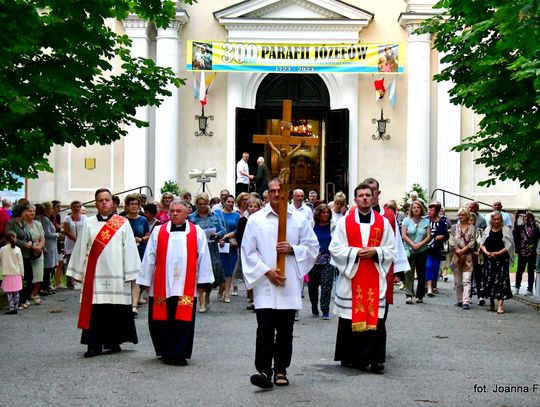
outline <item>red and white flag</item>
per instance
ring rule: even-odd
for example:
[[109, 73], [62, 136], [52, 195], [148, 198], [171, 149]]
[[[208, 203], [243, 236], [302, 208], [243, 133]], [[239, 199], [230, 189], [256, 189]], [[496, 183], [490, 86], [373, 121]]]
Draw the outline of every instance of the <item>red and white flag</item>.
[[386, 90], [385, 86], [384, 85], [384, 78], [380, 78], [380, 79], [374, 81], [374, 85], [376, 94], [376, 100], [382, 99], [384, 97]]

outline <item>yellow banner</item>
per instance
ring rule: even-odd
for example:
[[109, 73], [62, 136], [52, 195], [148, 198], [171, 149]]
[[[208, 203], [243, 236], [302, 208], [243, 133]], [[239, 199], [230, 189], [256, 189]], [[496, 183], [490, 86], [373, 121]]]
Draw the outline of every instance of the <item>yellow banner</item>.
[[354, 73], [358, 74], [391, 73], [398, 74], [403, 73], [404, 53], [404, 48], [401, 44], [393, 43], [367, 43], [331, 45], [323, 44], [276, 44], [254, 43], [208, 42], [189, 40], [187, 44], [187, 62], [186, 69], [194, 71], [265, 72], [300, 73]]

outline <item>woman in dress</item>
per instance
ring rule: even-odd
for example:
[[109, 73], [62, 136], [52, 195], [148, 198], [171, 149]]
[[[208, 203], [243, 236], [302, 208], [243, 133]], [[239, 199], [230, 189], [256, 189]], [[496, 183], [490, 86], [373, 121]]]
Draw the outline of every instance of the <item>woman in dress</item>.
[[311, 304], [313, 316], [319, 316], [318, 304], [319, 294], [319, 285], [321, 289], [320, 298], [320, 307], [323, 320], [329, 320], [330, 301], [334, 275], [336, 271], [335, 267], [330, 264], [330, 253], [328, 249], [331, 239], [331, 222], [332, 214], [330, 208], [325, 204], [320, 204], [315, 209], [313, 217], [314, 221], [314, 231], [317, 237], [319, 244], [319, 253], [315, 264], [309, 273], [308, 292]]
[[427, 296], [432, 297], [436, 292], [436, 284], [439, 277], [440, 264], [444, 257], [443, 251], [444, 247], [444, 242], [449, 239], [449, 235], [447, 225], [445, 221], [441, 221], [439, 214], [442, 205], [438, 202], [433, 202], [428, 207], [428, 219], [430, 223], [431, 237], [432, 239], [428, 245], [428, 255], [426, 263]]
[[418, 279], [416, 293], [417, 303], [423, 303], [425, 291], [426, 266], [427, 256], [427, 244], [431, 238], [431, 232], [429, 220], [424, 217], [425, 210], [420, 201], [413, 201], [410, 206], [409, 210], [408, 217], [404, 219], [402, 226], [402, 236], [411, 269], [409, 272], [405, 273], [406, 304], [413, 304], [413, 297], [415, 296], [414, 283], [415, 271]]
[[10, 232], [14, 232], [16, 236], [15, 244], [21, 249], [23, 259], [24, 277], [23, 275], [24, 284], [23, 288], [20, 290], [19, 307], [25, 309], [30, 305], [29, 300], [32, 287], [32, 268], [30, 256], [30, 252], [33, 245], [30, 235], [30, 233], [24, 221], [26, 215], [27, 209], [26, 205], [20, 205], [18, 204], [13, 207], [12, 214], [12, 219], [6, 224], [6, 235]]
[[45, 239], [44, 268], [44, 277], [42, 286], [42, 290], [44, 293], [51, 294], [55, 292], [51, 287], [51, 278], [55, 271], [59, 262], [58, 245], [58, 241], [59, 235], [54, 224], [50, 219], [54, 213], [54, 208], [52, 202], [43, 202], [42, 205], [44, 209], [44, 214], [40, 219], [43, 227]]
[[[188, 220], [196, 225], [200, 226], [207, 234], [207, 241], [211, 259], [212, 269], [214, 276], [214, 284], [221, 287], [225, 282], [222, 262], [220, 256], [218, 245], [218, 240], [222, 238], [225, 233], [220, 220], [216, 214], [211, 211], [209, 206], [210, 200], [207, 193], [201, 193], [195, 199], [196, 210], [188, 216]], [[210, 296], [213, 286], [211, 283], [198, 285], [198, 296], [199, 312], [204, 313], [210, 306]]]
[[[146, 218], [140, 214], [141, 206], [141, 200], [139, 194], [129, 194], [124, 201], [124, 206], [126, 213], [126, 217], [130, 224], [135, 240], [141, 261], [143, 258], [147, 243], [150, 235], [148, 222]], [[139, 303], [144, 304], [141, 300], [141, 289], [133, 280], [132, 285], [132, 310], [134, 317], [138, 316], [138, 308]]]
[[484, 232], [481, 245], [481, 251], [484, 256], [483, 285], [483, 290], [486, 296], [490, 297], [490, 310], [495, 311], [495, 300], [498, 300], [497, 314], [504, 314], [504, 300], [512, 298], [512, 296], [509, 273], [509, 266], [513, 263], [514, 255], [514, 244], [512, 232], [508, 226], [503, 225], [501, 212], [496, 211], [491, 214], [491, 225]]
[[[80, 201], [72, 201], [70, 205], [71, 213], [65, 217], [63, 224], [63, 231], [65, 235], [64, 246], [64, 263], [67, 267], [69, 263], [74, 246], [78, 236], [82, 230], [82, 226], [87, 216], [81, 213], [82, 205]], [[69, 277], [67, 278], [67, 289], [74, 289], [74, 282], [73, 278]], [[66, 288], [61, 286], [61, 285], [56, 288]]]
[[169, 207], [171, 203], [174, 199], [174, 195], [171, 193], [167, 192], [163, 193], [163, 194], [161, 198], [160, 205], [160, 209], [157, 215], [156, 214], [156, 219], [162, 224], [170, 220], [169, 213]]
[[238, 246], [235, 237], [236, 230], [241, 216], [238, 211], [234, 211], [235, 198], [230, 194], [225, 201], [223, 208], [216, 211], [216, 214], [224, 226], [225, 232], [224, 236], [220, 239], [219, 243], [221, 247], [224, 247], [225, 243], [229, 243], [229, 250], [226, 252], [221, 252], [220, 255], [224, 269], [225, 283], [223, 293], [221, 290], [221, 286], [218, 292], [218, 299], [223, 298], [224, 302], [229, 303], [231, 302], [230, 296], [231, 292], [232, 278], [238, 256], [237, 250]]
[[[30, 254], [33, 275], [32, 284], [31, 298], [36, 305], [40, 305], [42, 301], [38, 294], [43, 280], [44, 270], [44, 260], [43, 251], [45, 244], [45, 238], [42, 224], [36, 218], [36, 205], [29, 205], [25, 218], [25, 223], [30, 233], [33, 245]], [[40, 204], [38, 215], [41, 216], [44, 212], [43, 208]]]
[[451, 255], [450, 268], [453, 270], [455, 291], [457, 300], [455, 305], [466, 310], [470, 309], [471, 295], [471, 283], [473, 268], [473, 256], [476, 243], [476, 229], [475, 225], [469, 223], [470, 213], [468, 207], [463, 207], [458, 210], [458, 222], [452, 226], [450, 233], [449, 248]]

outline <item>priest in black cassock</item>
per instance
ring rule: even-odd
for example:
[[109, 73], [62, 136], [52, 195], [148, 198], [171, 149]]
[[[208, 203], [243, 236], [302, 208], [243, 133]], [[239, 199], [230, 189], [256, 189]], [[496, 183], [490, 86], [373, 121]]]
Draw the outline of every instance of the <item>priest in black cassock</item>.
[[149, 289], [149, 329], [156, 354], [166, 364], [184, 366], [191, 357], [193, 345], [196, 303], [197, 284], [213, 283], [214, 280], [205, 232], [198, 226], [188, 221], [189, 208], [185, 202], [176, 199], [170, 205], [170, 222], [155, 227], [149, 239], [143, 260], [141, 273], [137, 280], [137, 284]]
[[332, 258], [340, 273], [337, 285], [333, 311], [339, 317], [335, 356], [335, 361], [340, 361], [343, 366], [352, 367], [366, 371], [369, 365], [372, 373], [383, 373], [385, 359], [386, 333], [384, 317], [386, 301], [386, 276], [390, 267], [396, 256], [394, 232], [387, 219], [372, 210], [373, 200], [373, 189], [367, 184], [360, 184], [354, 189], [355, 201], [358, 207], [351, 210], [343, 217], [338, 222], [329, 247]]

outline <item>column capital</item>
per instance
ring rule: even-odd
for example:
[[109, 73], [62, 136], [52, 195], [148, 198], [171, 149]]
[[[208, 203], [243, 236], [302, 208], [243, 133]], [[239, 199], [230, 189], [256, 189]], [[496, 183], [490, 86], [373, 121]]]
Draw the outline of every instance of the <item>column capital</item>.
[[158, 28], [158, 32], [161, 32], [169, 30], [173, 30], [177, 32], [177, 33], [182, 29], [183, 25], [187, 23], [189, 20], [189, 16], [185, 11], [181, 10], [178, 10], [174, 19], [175, 20], [171, 20], [169, 24], [166, 28]]
[[131, 29], [146, 29], [148, 26], [148, 21], [140, 18], [138, 16], [132, 15], [127, 18], [127, 19], [122, 21], [123, 25], [126, 30]]

